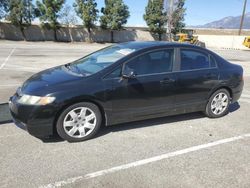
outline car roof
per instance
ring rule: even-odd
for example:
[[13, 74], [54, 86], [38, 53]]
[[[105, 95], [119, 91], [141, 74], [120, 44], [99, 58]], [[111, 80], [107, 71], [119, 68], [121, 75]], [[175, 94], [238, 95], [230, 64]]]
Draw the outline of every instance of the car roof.
[[196, 46], [185, 43], [170, 42], [160, 41], [139, 41], [141, 42], [135, 41], [137, 42], [128, 42], [116, 44], [119, 46], [123, 48], [129, 48], [138, 50], [150, 48], [155, 47], [186, 47], [198, 47]]

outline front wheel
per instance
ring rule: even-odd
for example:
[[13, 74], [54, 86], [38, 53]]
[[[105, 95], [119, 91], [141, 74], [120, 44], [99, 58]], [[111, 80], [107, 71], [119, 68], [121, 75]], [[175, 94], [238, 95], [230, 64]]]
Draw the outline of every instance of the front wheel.
[[228, 112], [229, 107], [230, 103], [230, 96], [229, 92], [225, 89], [220, 89], [213, 93], [213, 94], [210, 98], [206, 106], [205, 114], [209, 117], [212, 118], [218, 118], [223, 116], [227, 114]]
[[82, 102], [83, 103], [78, 103], [70, 106], [63, 111], [59, 117], [56, 126], [57, 131], [60, 137], [70, 142], [74, 142], [83, 141], [92, 138], [98, 131], [101, 125], [102, 116], [98, 107], [92, 103]]

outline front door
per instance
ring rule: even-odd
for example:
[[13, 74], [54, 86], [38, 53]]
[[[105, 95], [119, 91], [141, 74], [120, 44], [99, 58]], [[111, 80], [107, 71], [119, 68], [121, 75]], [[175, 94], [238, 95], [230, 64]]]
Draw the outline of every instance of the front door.
[[131, 70], [135, 73], [135, 77], [131, 78], [120, 78], [113, 79], [113, 87], [111, 101], [112, 99], [112, 115], [113, 123], [118, 123], [127, 121], [144, 119], [154, 117], [159, 117], [164, 115], [169, 111], [173, 110], [175, 99], [175, 75], [172, 71], [174, 56], [174, 49], [164, 49], [162, 50], [156, 50], [144, 53], [130, 60], [123, 65], [123, 69], [127, 69]]

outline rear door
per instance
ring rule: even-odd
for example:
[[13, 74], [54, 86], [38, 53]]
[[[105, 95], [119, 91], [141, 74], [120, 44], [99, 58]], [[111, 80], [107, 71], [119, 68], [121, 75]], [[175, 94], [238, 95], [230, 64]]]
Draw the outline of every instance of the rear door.
[[187, 48], [182, 48], [178, 50], [179, 52], [179, 64], [177, 76], [176, 104], [176, 108], [186, 111], [195, 111], [198, 109], [203, 109], [205, 105], [207, 100], [206, 100], [210, 92], [218, 82], [219, 74], [216, 64], [212, 56], [204, 50], [195, 49]]

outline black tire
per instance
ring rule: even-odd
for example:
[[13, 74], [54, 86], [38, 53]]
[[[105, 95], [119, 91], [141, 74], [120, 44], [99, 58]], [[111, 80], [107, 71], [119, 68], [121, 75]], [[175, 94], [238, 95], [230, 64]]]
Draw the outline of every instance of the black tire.
[[[60, 115], [57, 121], [56, 125], [56, 129], [58, 134], [61, 138], [70, 142], [78, 142], [86, 140], [93, 138], [100, 128], [101, 127], [102, 117], [101, 113], [99, 109], [95, 104], [86, 102], [80, 102], [82, 103], [77, 103], [70, 106], [65, 109]], [[66, 132], [63, 125], [65, 117], [72, 110], [83, 107], [90, 109], [95, 115], [96, 119], [95, 128], [87, 135], [83, 137], [79, 138], [73, 137], [66, 133]]]
[[[207, 117], [212, 118], [219, 118], [224, 116], [229, 113], [228, 112], [228, 111], [231, 100], [230, 94], [228, 90], [224, 89], [220, 89], [216, 91], [210, 96], [209, 100], [206, 106], [205, 112], [204, 112]], [[222, 93], [227, 96], [228, 100], [228, 102], [223, 112], [219, 114], [215, 114], [213, 111], [211, 104], [213, 101], [213, 99], [220, 93]]]

